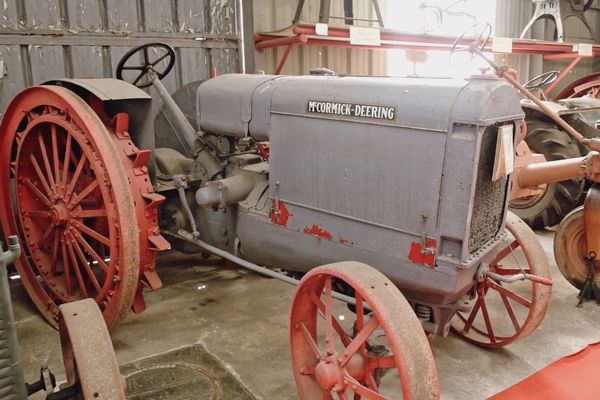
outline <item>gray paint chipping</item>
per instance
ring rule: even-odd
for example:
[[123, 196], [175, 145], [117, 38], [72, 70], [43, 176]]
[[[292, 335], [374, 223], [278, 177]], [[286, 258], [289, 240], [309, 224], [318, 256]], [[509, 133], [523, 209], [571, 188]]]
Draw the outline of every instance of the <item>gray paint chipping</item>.
[[3, 0], [0, 10], [0, 56], [4, 63], [4, 77], [0, 105], [1, 112], [15, 94], [26, 86], [64, 77], [73, 78], [90, 78], [113, 77], [117, 63], [124, 53], [133, 47], [146, 43], [159, 41], [171, 44], [176, 50], [178, 61], [174, 70], [164, 81], [170, 93], [192, 81], [208, 78], [213, 67], [219, 74], [238, 72], [238, 38], [235, 0]]

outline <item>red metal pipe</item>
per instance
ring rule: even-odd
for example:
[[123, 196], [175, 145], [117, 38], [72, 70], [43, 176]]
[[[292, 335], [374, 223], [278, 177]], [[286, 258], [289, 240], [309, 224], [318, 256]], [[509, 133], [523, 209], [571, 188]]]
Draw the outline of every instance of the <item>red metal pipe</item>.
[[261, 51], [268, 48], [297, 44], [306, 44], [308, 39], [306, 35], [302, 34], [301, 35], [288, 37], [283, 37], [271, 38], [257, 42], [255, 46], [258, 51]]
[[547, 96], [554, 90], [557, 86], [571, 71], [577, 64], [581, 61], [582, 57], [577, 57], [563, 70], [557, 78], [544, 92]]
[[290, 53], [293, 46], [293, 44], [289, 44], [286, 48], [286, 49], [276, 69], [275, 74], [276, 75], [280, 75], [286, 63]]

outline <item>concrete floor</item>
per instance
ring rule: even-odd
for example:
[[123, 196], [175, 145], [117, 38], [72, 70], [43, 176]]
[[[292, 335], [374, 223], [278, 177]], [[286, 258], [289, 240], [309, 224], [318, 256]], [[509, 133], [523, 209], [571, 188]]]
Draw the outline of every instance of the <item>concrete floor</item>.
[[[269, 400], [289, 400], [298, 398], [288, 360], [288, 343], [287, 315], [294, 288], [279, 281], [243, 272], [221, 270], [219, 262], [199, 261], [190, 258], [174, 261], [166, 257], [158, 268], [165, 287], [159, 291], [146, 294], [148, 309], [140, 315], [131, 315], [111, 333], [120, 365], [190, 345], [201, 344], [216, 357], [258, 398]], [[577, 290], [565, 281], [555, 265], [552, 252], [552, 232], [539, 232], [539, 237], [551, 262], [555, 282], [550, 310], [540, 329], [529, 337], [506, 348], [492, 351], [480, 349], [453, 336], [433, 339], [432, 346], [441, 381], [442, 398], [446, 400], [468, 400], [483, 399], [513, 384], [557, 359], [574, 352], [593, 342], [600, 341], [600, 307], [588, 302], [583, 308], [575, 308]], [[35, 379], [40, 364], [48, 364], [53, 371], [61, 372], [60, 348], [57, 335], [37, 314], [21, 287], [13, 282], [14, 305], [23, 360], [28, 381]]]

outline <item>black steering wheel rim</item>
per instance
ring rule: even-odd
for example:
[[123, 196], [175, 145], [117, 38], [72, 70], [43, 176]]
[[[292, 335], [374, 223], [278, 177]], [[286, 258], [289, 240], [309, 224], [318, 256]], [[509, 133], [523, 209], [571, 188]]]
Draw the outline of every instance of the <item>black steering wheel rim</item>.
[[[455, 40], [450, 49], [449, 60], [450, 65], [455, 66], [459, 66], [455, 63], [453, 63], [453, 55], [459, 52], [464, 52], [468, 51], [471, 55], [470, 57], [463, 65], [468, 63], [474, 59], [478, 52], [482, 52], [489, 41], [492, 33], [492, 26], [486, 22], [478, 22], [469, 27], [459, 36]], [[472, 31], [478, 32], [477, 37], [467, 45], [461, 45], [467, 34]]]
[[534, 89], [541, 88], [552, 83], [559, 77], [560, 71], [554, 70], [540, 74], [526, 82], [523, 86], [527, 89], [531, 90]]
[[[124, 80], [123, 71], [128, 70], [137, 70], [141, 71], [135, 80], [130, 83], [139, 88], [145, 88], [152, 85], [152, 81], [146, 82], [142, 79], [152, 71], [153, 71], [161, 81], [171, 70], [175, 63], [175, 52], [173, 48], [167, 44], [158, 42], [141, 45], [130, 50], [120, 59], [120, 60], [117, 66], [116, 73], [117, 79]], [[153, 61], [150, 61], [149, 48], [160, 48], [166, 50], [166, 53]], [[142, 65], [126, 66], [127, 63], [132, 57], [141, 52], [143, 53], [143, 58]], [[162, 71], [158, 71], [154, 68], [165, 59], [167, 59], [166, 67]]]

